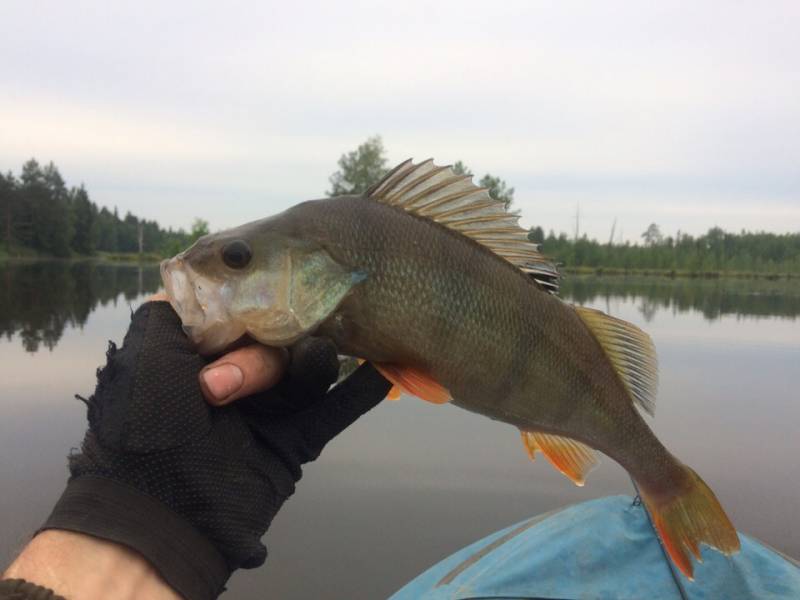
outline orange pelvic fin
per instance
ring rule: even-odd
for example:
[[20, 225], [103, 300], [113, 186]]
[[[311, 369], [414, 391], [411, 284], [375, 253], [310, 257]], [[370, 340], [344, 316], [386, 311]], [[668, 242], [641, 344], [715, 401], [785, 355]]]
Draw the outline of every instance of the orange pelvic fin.
[[535, 454], [537, 450], [541, 451], [553, 466], [579, 486], [584, 486], [586, 476], [599, 461], [594, 450], [587, 446], [570, 438], [538, 432], [532, 432], [520, 431], [523, 443], [531, 460], [535, 460]]
[[740, 542], [737, 533], [712, 491], [693, 470], [683, 465], [687, 472], [689, 485], [676, 494], [664, 499], [657, 495], [648, 495], [645, 487], [640, 485], [640, 494], [651, 515], [656, 529], [666, 550], [673, 562], [689, 580], [693, 580], [693, 566], [690, 553], [694, 555], [697, 560], [701, 562], [700, 543], [708, 545], [727, 555], [734, 554], [740, 550]]
[[376, 369], [399, 390], [418, 397], [426, 401], [436, 404], [448, 403], [452, 399], [449, 391], [439, 384], [427, 373], [421, 370], [409, 367], [402, 367], [395, 365], [379, 363], [373, 363]]

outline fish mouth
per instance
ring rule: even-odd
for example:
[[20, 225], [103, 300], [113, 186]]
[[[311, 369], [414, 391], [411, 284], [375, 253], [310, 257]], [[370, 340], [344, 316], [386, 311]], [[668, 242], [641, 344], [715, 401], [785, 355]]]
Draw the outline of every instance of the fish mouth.
[[200, 325], [204, 320], [204, 312], [194, 292], [190, 277], [193, 273], [190, 267], [183, 262], [182, 255], [169, 259], [163, 260], [160, 265], [161, 278], [171, 305], [180, 318], [185, 328]]
[[162, 261], [160, 265], [161, 278], [170, 303], [181, 320], [184, 332], [196, 345], [199, 353], [208, 355], [221, 352], [244, 333], [244, 328], [236, 324], [226, 308], [226, 300], [230, 295], [230, 286], [226, 283], [220, 283], [202, 275], [192, 268], [181, 253], [173, 258]]

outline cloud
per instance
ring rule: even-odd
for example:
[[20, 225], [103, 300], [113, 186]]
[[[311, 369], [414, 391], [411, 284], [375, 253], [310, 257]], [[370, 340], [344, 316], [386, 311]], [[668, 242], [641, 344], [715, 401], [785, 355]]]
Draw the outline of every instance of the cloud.
[[323, 193], [338, 156], [374, 133], [382, 134], [392, 159], [435, 157], [439, 163], [462, 159], [478, 173], [493, 172], [514, 185], [525, 220], [566, 230], [577, 203], [582, 205], [590, 235], [605, 236], [607, 215], [624, 212], [633, 232], [660, 218], [701, 230], [721, 221], [757, 228], [791, 228], [800, 197], [796, 158], [800, 153], [800, 43], [792, 26], [800, 12], [792, 2], [755, 5], [614, 2], [593, 4], [513, 2], [405, 3], [206, 3], [50, 3], [44, 8], [14, 1], [4, 11], [14, 25], [0, 43], [5, 62], [0, 89], [0, 160], [4, 169], [17, 167], [29, 156], [56, 162], [69, 182], [85, 181], [95, 200], [174, 225], [187, 225], [194, 215], [204, 215], [218, 228], [261, 216]]

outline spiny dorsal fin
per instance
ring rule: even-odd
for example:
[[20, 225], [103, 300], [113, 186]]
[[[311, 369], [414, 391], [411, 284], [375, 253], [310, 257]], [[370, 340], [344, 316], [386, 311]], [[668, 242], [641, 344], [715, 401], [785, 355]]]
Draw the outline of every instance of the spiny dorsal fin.
[[400, 207], [413, 214], [431, 219], [449, 228], [468, 236], [527, 273], [546, 290], [553, 293], [558, 291], [559, 274], [554, 264], [538, 251], [538, 246], [528, 240], [527, 232], [518, 225], [519, 215], [507, 212], [502, 202], [492, 199], [487, 190], [474, 185], [469, 175], [458, 175], [448, 166], [441, 167], [434, 165], [432, 158], [416, 165], [409, 159], [396, 167], [365, 193], [368, 198], [386, 204]]
[[521, 431], [521, 436], [530, 460], [535, 460], [535, 454], [537, 450], [543, 452], [554, 467], [573, 481], [578, 486], [584, 486], [586, 476], [599, 462], [593, 449], [571, 438], [538, 432]]
[[650, 337], [639, 328], [630, 323], [610, 316], [597, 310], [581, 307], [574, 307], [580, 318], [594, 335], [607, 355], [634, 402], [650, 415], [654, 415], [658, 379], [657, 358], [654, 345]]

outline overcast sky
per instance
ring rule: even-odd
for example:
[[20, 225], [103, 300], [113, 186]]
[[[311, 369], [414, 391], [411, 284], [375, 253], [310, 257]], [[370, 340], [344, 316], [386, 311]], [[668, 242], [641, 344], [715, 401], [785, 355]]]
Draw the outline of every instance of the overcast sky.
[[56, 163], [69, 184], [85, 183], [94, 201], [173, 226], [188, 226], [194, 216], [203, 216], [215, 230], [265, 216], [324, 193], [339, 156], [374, 134], [382, 134], [391, 162], [432, 157], [442, 164], [462, 160], [479, 175], [489, 171], [514, 186], [523, 224], [572, 233], [578, 204], [582, 232], [607, 240], [613, 220], [626, 239], [635, 239], [654, 220], [666, 232], [702, 232], [715, 224], [730, 230], [800, 231], [800, 2], [563, 2], [344, 2], [47, 2], [4, 0], [0, 6], [0, 169], [17, 171], [27, 157]]

